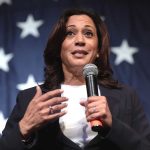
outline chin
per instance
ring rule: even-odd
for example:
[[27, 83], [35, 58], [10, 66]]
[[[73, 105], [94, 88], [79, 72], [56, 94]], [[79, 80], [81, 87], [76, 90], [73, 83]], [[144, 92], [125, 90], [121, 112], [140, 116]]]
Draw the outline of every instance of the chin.
[[77, 64], [73, 64], [72, 67], [83, 67], [88, 63], [75, 63]]

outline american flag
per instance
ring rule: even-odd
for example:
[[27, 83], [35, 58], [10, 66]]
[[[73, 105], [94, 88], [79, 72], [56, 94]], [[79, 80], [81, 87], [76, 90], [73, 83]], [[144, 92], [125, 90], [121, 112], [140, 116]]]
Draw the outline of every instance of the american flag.
[[19, 0], [0, 0], [0, 134], [2, 131], [6, 121], [12, 110], [15, 104], [17, 94], [19, 91], [43, 82], [43, 53], [49, 34], [58, 18], [65, 9], [75, 7], [94, 9], [106, 23], [110, 34], [111, 47], [111, 51], [110, 55], [111, 59], [111, 63], [114, 71], [114, 78], [118, 79], [121, 82], [129, 85], [136, 89], [148, 117], [150, 120], [150, 68], [149, 70], [150, 62], [150, 20], [149, 16], [150, 12], [150, 6], [147, 0], [140, 1], [136, 0], [91, 0]]

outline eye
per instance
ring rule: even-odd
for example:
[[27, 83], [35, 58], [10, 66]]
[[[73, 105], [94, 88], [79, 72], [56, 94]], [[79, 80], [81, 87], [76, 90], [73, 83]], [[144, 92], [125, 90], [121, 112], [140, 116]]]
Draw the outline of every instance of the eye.
[[93, 35], [94, 35], [92, 31], [87, 31], [83, 34], [88, 38], [93, 37]]
[[76, 34], [72, 31], [68, 31], [66, 32], [66, 36], [69, 36], [67, 37], [72, 36]]

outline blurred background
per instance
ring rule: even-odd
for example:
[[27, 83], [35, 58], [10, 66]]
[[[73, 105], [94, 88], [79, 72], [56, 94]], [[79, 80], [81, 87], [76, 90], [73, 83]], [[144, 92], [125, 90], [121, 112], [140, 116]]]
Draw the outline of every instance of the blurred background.
[[43, 82], [43, 69], [44, 65], [43, 60], [43, 51], [50, 33], [54, 25], [58, 18], [65, 9], [77, 7], [84, 8], [94, 9], [106, 23], [110, 34], [111, 48], [110, 59], [111, 57], [111, 62], [114, 72], [114, 78], [118, 79], [121, 82], [131, 86], [137, 91], [141, 102], [148, 117], [150, 120], [150, 46], [150, 6], [148, 0], [96, 0], [0, 0], [0, 134], [2, 131], [6, 121], [12, 110], [16, 102], [16, 97], [19, 91], [36, 85]]

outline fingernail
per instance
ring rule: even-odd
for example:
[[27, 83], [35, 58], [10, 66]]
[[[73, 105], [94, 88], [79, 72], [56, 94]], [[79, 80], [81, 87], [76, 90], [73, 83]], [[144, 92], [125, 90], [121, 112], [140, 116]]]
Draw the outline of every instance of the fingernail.
[[60, 92], [63, 92], [65, 90], [61, 89], [60, 88]]

